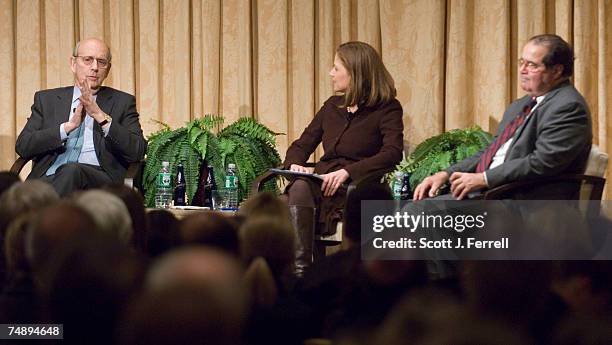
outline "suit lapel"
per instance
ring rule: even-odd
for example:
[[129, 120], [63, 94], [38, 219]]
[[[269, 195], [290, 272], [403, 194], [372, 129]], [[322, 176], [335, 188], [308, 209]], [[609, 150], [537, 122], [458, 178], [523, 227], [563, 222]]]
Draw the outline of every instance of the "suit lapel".
[[[110, 116], [112, 116], [111, 114], [114, 103], [112, 99], [112, 92], [106, 87], [102, 87], [98, 93], [96, 98], [96, 102], [102, 111]], [[98, 157], [100, 157], [103, 137], [103, 132], [101, 127], [97, 121], [94, 121], [93, 127], [94, 143], [95, 150]]]
[[60, 88], [57, 94], [56, 103], [54, 108], [56, 112], [55, 112], [54, 116], [57, 127], [63, 123], [68, 121], [70, 116], [71, 110], [73, 91], [73, 86]]
[[[525, 120], [522, 125], [518, 127], [514, 135], [514, 139], [510, 146], [508, 150], [509, 153], [519, 139], [522, 133], [527, 126], [529, 122], [531, 122], [537, 115], [537, 113], [540, 108], [541, 104], [537, 106], [537, 107]], [[531, 101], [531, 97], [525, 97], [525, 102], [522, 102], [521, 106], [521, 110], [528, 106]], [[508, 156], [507, 154], [506, 157]]]
[[[505, 159], [509, 158], [509, 154], [520, 139], [523, 132], [528, 126], [530, 122], [537, 121], [537, 117], [539, 113], [548, 102], [556, 96], [560, 89], [569, 84], [569, 82], [564, 82], [554, 89], [549, 92], [545, 97], [537, 106], [533, 112], [527, 117], [525, 121], [517, 130], [514, 136], [514, 140], [513, 141], [508, 149]], [[522, 102], [521, 108], [525, 107], [530, 101], [530, 97], [525, 97], [525, 102]]]

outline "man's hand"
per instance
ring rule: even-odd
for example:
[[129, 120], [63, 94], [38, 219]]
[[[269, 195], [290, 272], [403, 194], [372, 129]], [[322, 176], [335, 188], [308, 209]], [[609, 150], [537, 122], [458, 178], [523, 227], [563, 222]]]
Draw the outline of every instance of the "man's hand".
[[312, 173], [312, 172], [309, 168], [296, 164], [291, 164], [290, 168], [288, 169], [291, 171], [307, 173]]
[[349, 177], [349, 173], [344, 169], [341, 169], [327, 174], [323, 174], [323, 182], [321, 188], [324, 196], [328, 197], [334, 195], [337, 190]]
[[458, 200], [464, 199], [467, 194], [473, 191], [479, 190], [487, 187], [484, 177], [484, 173], [466, 173], [456, 172], [451, 175], [450, 179], [451, 185], [451, 192], [453, 196]]
[[81, 81], [77, 80], [77, 85], [81, 91], [80, 103], [84, 108], [87, 114], [94, 118], [95, 121], [99, 123], [105, 119], [105, 113], [100, 109], [98, 105], [94, 99], [94, 95], [88, 81], [86, 79]]
[[68, 134], [80, 126], [84, 118], [85, 114], [82, 103], [80, 103], [77, 107], [74, 114], [70, 119], [69, 121], [64, 123], [64, 131]]
[[434, 197], [438, 195], [440, 187], [448, 181], [449, 177], [448, 173], [444, 171], [441, 171], [424, 179], [415, 189], [413, 196], [413, 200], [416, 201], [421, 200], [428, 197]]

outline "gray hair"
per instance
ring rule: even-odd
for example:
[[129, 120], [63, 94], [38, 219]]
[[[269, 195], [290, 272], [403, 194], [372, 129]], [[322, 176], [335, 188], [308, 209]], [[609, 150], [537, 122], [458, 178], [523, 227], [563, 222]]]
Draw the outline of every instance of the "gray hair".
[[53, 187], [49, 184], [39, 180], [28, 180], [24, 182], [19, 182], [14, 184], [1, 195], [0, 200], [0, 218], [6, 217], [6, 220], [11, 220], [20, 214], [27, 211], [42, 208], [54, 202], [59, 200], [59, 196]]
[[74, 199], [78, 206], [85, 210], [93, 219], [98, 228], [103, 232], [115, 234], [121, 243], [125, 244], [129, 244], [133, 235], [132, 223], [130, 215], [127, 208], [122, 200], [116, 196], [108, 192], [100, 190], [90, 190], [76, 195]]

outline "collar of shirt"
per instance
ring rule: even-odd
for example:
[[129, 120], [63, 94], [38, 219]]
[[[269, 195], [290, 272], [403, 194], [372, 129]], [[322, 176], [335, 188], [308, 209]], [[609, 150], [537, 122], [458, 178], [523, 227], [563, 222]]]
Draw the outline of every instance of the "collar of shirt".
[[[73, 87], [72, 104], [75, 104], [76, 100], [78, 100], [82, 93], [81, 93], [80, 89], [76, 86]], [[97, 96], [98, 95], [93, 95], [94, 102], [96, 100]]]
[[536, 97], [536, 104], [531, 110], [530, 114], [533, 113], [533, 112], [545, 98], [547, 94], [546, 94]]

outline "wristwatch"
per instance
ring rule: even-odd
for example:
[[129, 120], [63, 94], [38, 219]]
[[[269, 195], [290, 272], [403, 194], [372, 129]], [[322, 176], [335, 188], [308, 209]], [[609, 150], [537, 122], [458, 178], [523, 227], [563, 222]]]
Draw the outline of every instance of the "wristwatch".
[[104, 118], [105, 119], [98, 124], [102, 127], [103, 126], [104, 126], [109, 123], [112, 119], [110, 116], [105, 114]]

